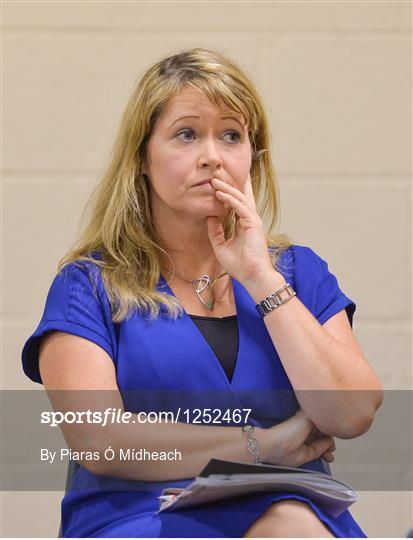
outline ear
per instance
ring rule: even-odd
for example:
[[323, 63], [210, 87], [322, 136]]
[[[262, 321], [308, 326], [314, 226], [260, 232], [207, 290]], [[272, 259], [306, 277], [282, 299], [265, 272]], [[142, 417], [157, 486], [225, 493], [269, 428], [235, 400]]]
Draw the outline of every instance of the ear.
[[150, 179], [147, 173], [147, 171], [146, 167], [143, 167], [142, 170], [142, 174], [144, 179], [146, 183], [149, 183], [150, 181]]
[[147, 167], [146, 160], [143, 160], [141, 164], [141, 173], [144, 179], [145, 183], [149, 182], [149, 178], [147, 172]]
[[147, 156], [146, 152], [145, 152], [142, 157], [141, 162], [141, 168], [142, 174], [148, 175], [148, 169]]

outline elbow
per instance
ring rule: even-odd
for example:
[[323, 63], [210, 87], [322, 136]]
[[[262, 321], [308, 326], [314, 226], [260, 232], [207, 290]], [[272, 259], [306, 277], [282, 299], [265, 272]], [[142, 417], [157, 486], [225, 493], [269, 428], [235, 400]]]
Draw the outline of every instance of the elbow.
[[380, 406], [383, 400], [383, 393], [379, 392], [374, 401], [374, 402], [368, 411], [360, 412], [352, 417], [341, 422], [339, 429], [333, 430], [334, 432], [331, 436], [343, 439], [349, 439], [358, 437], [366, 433], [372, 425], [375, 417], [375, 413]]
[[[106, 458], [106, 450], [110, 447], [107, 440], [102, 440], [97, 436], [92, 437], [90, 433], [82, 433], [82, 437], [78, 437], [69, 441], [69, 458], [74, 461], [94, 475], [109, 475], [108, 471], [111, 465], [112, 461]], [[114, 453], [112, 459], [116, 456]]]
[[381, 382], [379, 380], [378, 386], [376, 390], [374, 390], [374, 408], [375, 408], [374, 412], [375, 412], [379, 409], [383, 402], [384, 398], [384, 388]]
[[83, 468], [87, 470], [91, 473], [95, 475], [108, 475], [107, 468], [108, 463], [99, 451], [92, 451], [76, 450], [70, 449], [70, 460], [75, 462]]
[[95, 475], [102, 476], [111, 476], [113, 472], [114, 463], [116, 467], [116, 459], [109, 461], [105, 458], [105, 452], [96, 451], [92, 454], [96, 457], [92, 459], [83, 459], [79, 461], [79, 464], [86, 469], [91, 473]]
[[344, 422], [340, 426], [331, 436], [341, 439], [351, 439], [356, 438], [362, 435], [367, 432], [370, 428], [374, 420], [374, 415], [367, 417], [361, 417], [354, 419], [350, 421]]
[[326, 435], [342, 439], [349, 439], [356, 438], [366, 433], [370, 428], [374, 421], [376, 412], [380, 407], [384, 398], [384, 393], [382, 388], [377, 387], [376, 389], [368, 391], [369, 400], [364, 399], [358, 402], [352, 412], [345, 417], [339, 419], [335, 419], [334, 423], [330, 422], [326, 430], [323, 430]]
[[104, 475], [107, 473], [104, 469], [103, 463], [101, 458], [100, 458], [96, 460], [86, 461], [80, 461], [80, 465], [91, 473], [95, 475]]
[[346, 419], [342, 418], [322, 424], [314, 421], [313, 422], [317, 429], [324, 435], [330, 437], [341, 439], [351, 439], [360, 436], [368, 431], [374, 420], [374, 415], [367, 417], [358, 417], [354, 419]]
[[93, 456], [95, 456], [95, 459], [85, 461], [81, 464], [90, 472], [95, 475], [102, 476], [112, 476], [117, 464], [116, 449], [112, 449], [112, 448], [109, 444], [104, 446], [100, 445], [95, 447], [95, 451], [93, 452]]

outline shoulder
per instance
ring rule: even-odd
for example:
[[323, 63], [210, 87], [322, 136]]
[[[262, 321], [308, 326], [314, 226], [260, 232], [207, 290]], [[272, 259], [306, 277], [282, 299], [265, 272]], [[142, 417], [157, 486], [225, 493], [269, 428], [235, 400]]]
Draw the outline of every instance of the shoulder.
[[[328, 262], [312, 248], [305, 245], [291, 244], [280, 252], [275, 267], [283, 276], [287, 283], [291, 285], [300, 300], [322, 325], [331, 317], [345, 308], [351, 325], [356, 306], [355, 302], [342, 291], [337, 276], [330, 270]], [[277, 245], [269, 245], [269, 251], [277, 251]]]
[[295, 244], [291, 244], [288, 248], [282, 251], [277, 262], [277, 266], [279, 266], [280, 272], [284, 275], [285, 279], [296, 280], [300, 281], [304, 278], [313, 280], [316, 276], [320, 276], [322, 269], [322, 264], [326, 262], [309, 246]]
[[86, 258], [79, 258], [64, 265], [60, 270], [55, 277], [55, 281], [59, 280], [72, 285], [78, 282], [90, 282], [90, 284], [96, 284], [101, 283], [102, 277], [101, 266], [96, 262], [102, 259], [94, 253], [91, 254], [87, 254]]
[[305, 245], [293, 244], [281, 254], [279, 263], [280, 271], [284, 278], [293, 288], [296, 292], [299, 298], [308, 306], [313, 305], [317, 300], [328, 292], [334, 291], [334, 294], [338, 294], [338, 284], [337, 279], [334, 274], [330, 271], [327, 261], [318, 254], [315, 249]]
[[99, 265], [92, 260], [77, 259], [64, 265], [56, 274], [53, 280], [48, 293], [46, 301], [46, 307], [53, 312], [56, 310], [68, 313], [72, 311], [77, 306], [86, 305], [103, 304], [107, 305], [107, 295], [103, 283], [101, 269]]
[[300, 265], [307, 264], [312, 264], [319, 263], [321, 259], [314, 249], [308, 246], [304, 245], [292, 244], [283, 254], [284, 256], [288, 256], [290, 260], [294, 259], [295, 263]]
[[326, 263], [314, 249], [308, 246], [302, 245], [292, 245], [292, 252], [293, 250], [295, 264], [298, 271], [305, 269], [308, 272], [315, 272], [319, 274], [322, 270], [323, 266], [323, 263]]
[[115, 326], [112, 322], [110, 305], [100, 278], [101, 273], [100, 267], [91, 260], [76, 260], [65, 265], [56, 276], [49, 290], [42, 317], [36, 329], [26, 342], [22, 351], [22, 360], [25, 373], [35, 382], [41, 382], [39, 367], [39, 352], [40, 344], [44, 336], [52, 331], [58, 331], [79, 336], [95, 343], [105, 350], [112, 359], [116, 359], [117, 343], [117, 338]]

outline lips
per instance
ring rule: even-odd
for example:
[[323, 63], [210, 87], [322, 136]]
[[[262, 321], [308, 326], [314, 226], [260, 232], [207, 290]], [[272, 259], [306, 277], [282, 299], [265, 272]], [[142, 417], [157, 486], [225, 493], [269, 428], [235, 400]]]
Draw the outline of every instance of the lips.
[[205, 179], [195, 184], [195, 186], [204, 185], [202, 184], [210, 183], [213, 177], [207, 179]]

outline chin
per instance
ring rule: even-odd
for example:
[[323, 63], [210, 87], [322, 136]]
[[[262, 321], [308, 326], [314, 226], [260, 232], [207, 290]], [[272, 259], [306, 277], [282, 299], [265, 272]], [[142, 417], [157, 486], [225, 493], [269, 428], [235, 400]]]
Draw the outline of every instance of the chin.
[[205, 215], [205, 217], [214, 215], [221, 216], [229, 211], [229, 207], [228, 203], [223, 203], [215, 199], [207, 197], [209, 198], [200, 199], [189, 201], [189, 203], [186, 207], [190, 213], [198, 216]]
[[211, 209], [201, 209], [197, 212], [192, 211], [191, 213], [193, 217], [194, 218], [202, 222], [206, 221], [207, 216], [208, 217], [212, 217], [212, 216], [216, 217], [222, 222], [224, 222], [228, 214], [228, 212], [226, 211], [218, 212]]
[[229, 211], [229, 207], [224, 207], [213, 204], [214, 205], [206, 205], [209, 207], [204, 207], [203, 209], [199, 211], [198, 215], [203, 215], [206, 217], [205, 218], [209, 216], [215, 216], [220, 218], [224, 218], [228, 215]]

